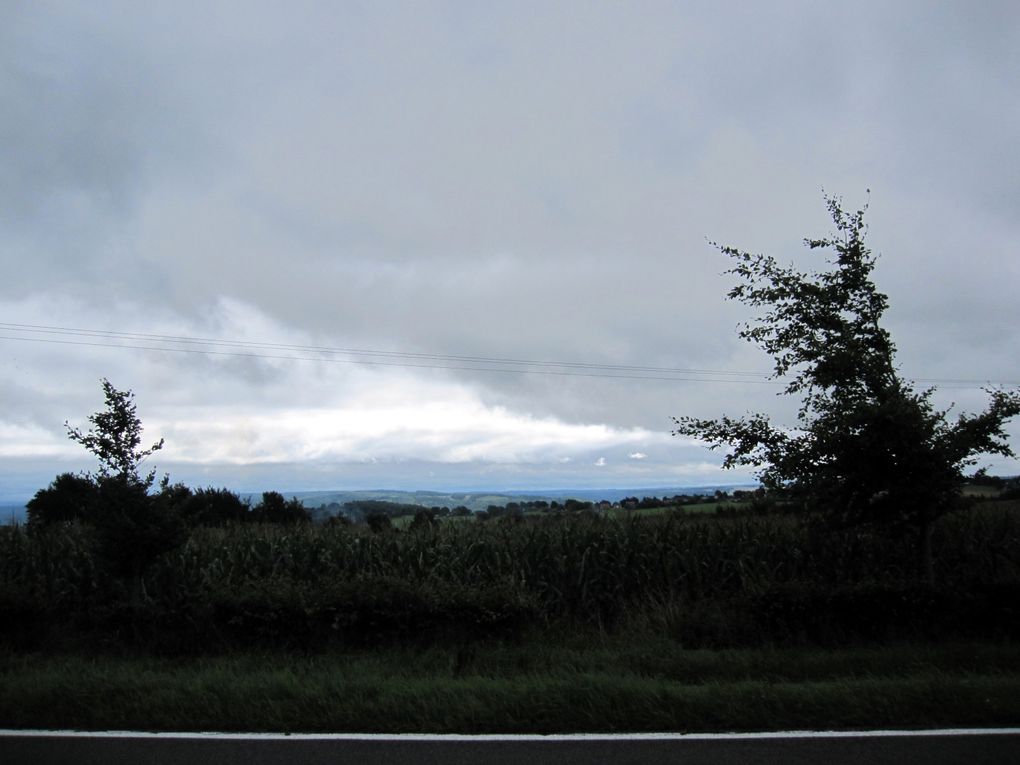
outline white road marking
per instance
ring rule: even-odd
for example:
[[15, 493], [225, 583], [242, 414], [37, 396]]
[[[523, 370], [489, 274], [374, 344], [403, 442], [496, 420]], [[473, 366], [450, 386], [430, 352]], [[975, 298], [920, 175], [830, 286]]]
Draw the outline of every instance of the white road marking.
[[826, 738], [878, 738], [883, 737], [1020, 735], [1020, 728], [962, 728], [958, 729], [910, 730], [820, 731], [790, 731], [735, 733], [634, 733], [613, 734], [593, 733], [539, 735], [535, 734], [381, 734], [356, 733], [320, 734], [184, 732], [105, 731], [35, 730], [0, 729], [0, 737], [139, 738], [255, 740], [342, 740], [365, 741], [442, 741], [543, 742], [683, 740], [736, 740]]

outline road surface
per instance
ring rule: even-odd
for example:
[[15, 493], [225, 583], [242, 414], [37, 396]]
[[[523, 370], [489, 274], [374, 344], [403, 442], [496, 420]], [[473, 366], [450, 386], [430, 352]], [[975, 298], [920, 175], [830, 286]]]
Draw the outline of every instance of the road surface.
[[672, 734], [545, 736], [467, 736], [299, 735], [95, 733], [0, 731], [0, 763], [7, 765], [67, 763], [78, 765], [132, 763], [246, 765], [282, 765], [286, 763], [350, 763], [360, 765], [520, 765], [567, 765], [671, 763], [686, 765], [753, 765], [769, 763], [844, 765], [913, 765], [991, 765], [1020, 763], [1020, 729], [977, 730], [677, 735]]

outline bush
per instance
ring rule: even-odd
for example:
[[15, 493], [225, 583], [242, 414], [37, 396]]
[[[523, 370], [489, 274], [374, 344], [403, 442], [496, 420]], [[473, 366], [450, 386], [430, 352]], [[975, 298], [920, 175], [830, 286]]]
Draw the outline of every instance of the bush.
[[224, 488], [218, 489], [207, 488], [194, 491], [182, 504], [181, 513], [182, 517], [189, 526], [223, 526], [244, 521], [249, 513], [249, 507], [234, 493]]
[[64, 473], [57, 476], [46, 489], [40, 489], [27, 504], [27, 515], [29, 526], [36, 527], [75, 521], [91, 521], [95, 517], [98, 500], [98, 487], [92, 479], [70, 473]]

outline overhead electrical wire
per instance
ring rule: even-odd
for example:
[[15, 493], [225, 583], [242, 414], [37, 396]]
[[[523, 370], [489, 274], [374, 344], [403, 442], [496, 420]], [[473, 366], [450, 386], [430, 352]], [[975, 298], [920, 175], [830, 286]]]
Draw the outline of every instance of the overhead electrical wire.
[[[679, 374], [709, 374], [753, 378], [765, 378], [767, 374], [756, 372], [734, 372], [721, 370], [685, 369], [662, 367], [559, 361], [540, 361], [523, 359], [480, 356], [450, 355], [410, 352], [385, 351], [368, 349], [314, 346], [165, 335], [107, 331], [89, 329], [6, 323], [0, 322], [0, 331], [16, 331], [36, 333], [93, 337], [134, 341], [151, 341], [222, 347], [252, 348], [335, 354], [363, 355], [380, 357], [529, 366]], [[26, 338], [0, 338], [5, 339], [30, 339]]]
[[[686, 382], [739, 383], [779, 386], [784, 384], [770, 378], [768, 373], [565, 361], [536, 360], [487, 356], [477, 356], [318, 346], [114, 331], [32, 324], [0, 322], [0, 331], [14, 334], [0, 334], [0, 339], [52, 344], [262, 359], [318, 362], [513, 374], [532, 374], [620, 379]], [[978, 387], [992, 385], [1020, 385], [1016, 382], [988, 381], [956, 379], [917, 378], [913, 382], [942, 384], [951, 387]]]
[[[625, 365], [602, 365], [573, 362], [548, 362], [369, 350], [365, 349], [346, 349], [240, 341], [158, 336], [87, 330], [18, 326], [0, 323], [0, 331], [38, 332], [74, 337], [90, 337], [96, 340], [30, 336], [26, 337], [0, 335], [0, 340], [9, 340], [52, 344], [261, 359], [463, 371], [510, 374], [533, 374], [611, 379], [695, 382], [741, 382], [766, 385], [780, 385], [775, 381], [763, 379], [741, 379], [751, 373], [715, 372], [721, 375], [735, 375], [727, 378], [692, 377], [679, 375], [706, 374], [701, 370], [678, 370], [650, 367], [629, 367]], [[280, 350], [321, 354], [316, 356], [266, 353], [257, 353], [253, 349]], [[149, 342], [186, 344], [194, 347], [182, 347], [178, 345], [143, 345], [147, 338]], [[337, 353], [382, 358], [337, 358]], [[660, 369], [663, 374], [630, 373]], [[222, 350], [223, 347], [249, 348], [253, 350]], [[502, 366], [479, 366], [473, 364], [497, 364]], [[99, 340], [122, 341], [126, 342], [99, 342]], [[432, 360], [437, 363], [423, 363]]]

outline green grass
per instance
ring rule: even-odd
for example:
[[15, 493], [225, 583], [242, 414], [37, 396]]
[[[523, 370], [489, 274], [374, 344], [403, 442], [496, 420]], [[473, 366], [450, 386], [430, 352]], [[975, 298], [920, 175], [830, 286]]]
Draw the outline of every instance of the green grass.
[[457, 648], [402, 649], [318, 654], [250, 653], [182, 660], [145, 657], [17, 654], [0, 654], [0, 727], [107, 729], [329, 732], [539, 732], [768, 730], [777, 729], [1014, 725], [1020, 722], [1020, 646], [987, 643], [800, 651], [761, 650], [683, 651], [666, 640], [594, 637], [512, 645], [482, 644]]

